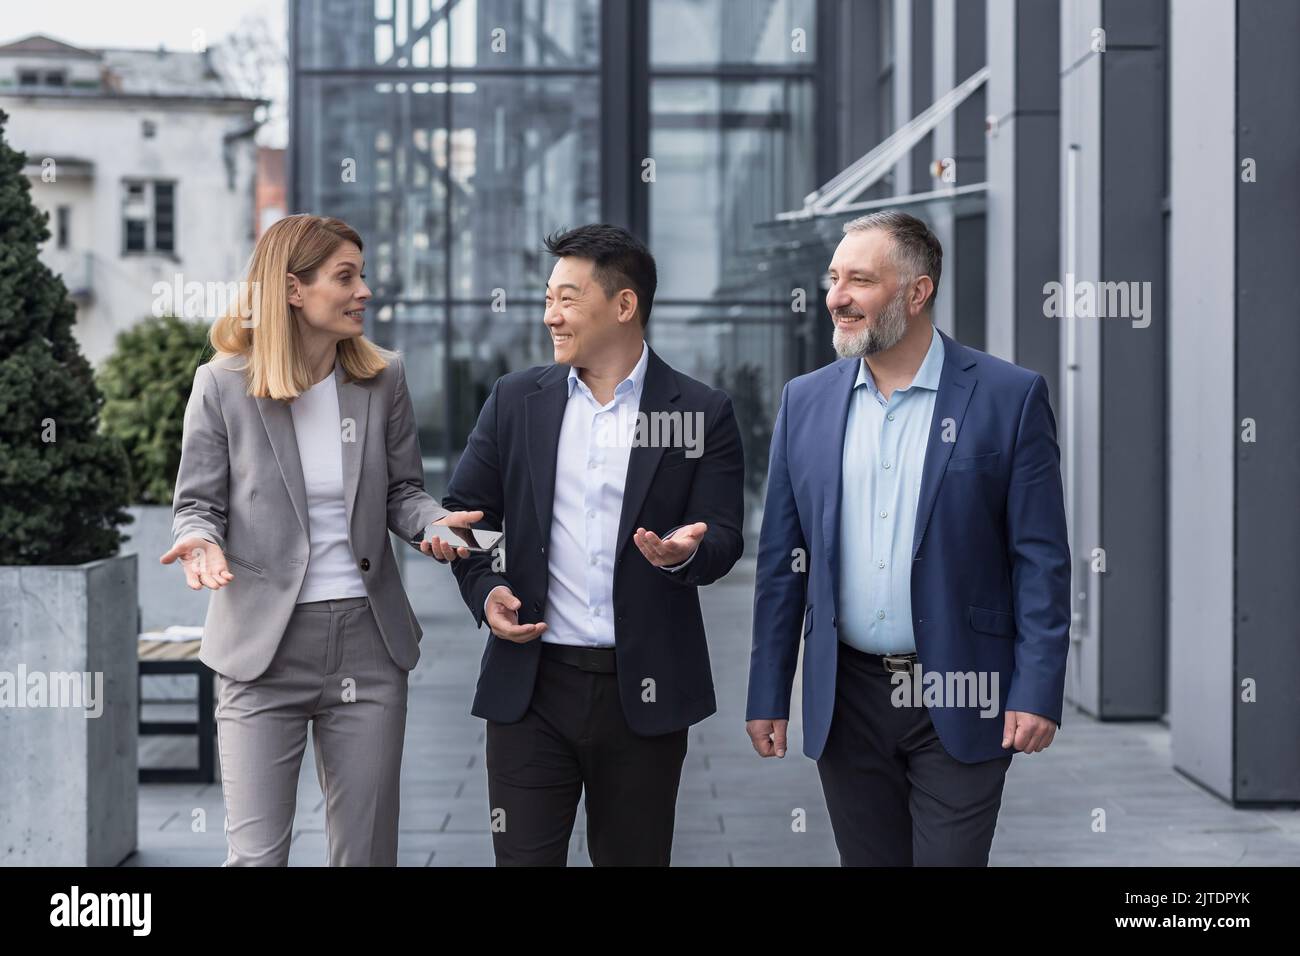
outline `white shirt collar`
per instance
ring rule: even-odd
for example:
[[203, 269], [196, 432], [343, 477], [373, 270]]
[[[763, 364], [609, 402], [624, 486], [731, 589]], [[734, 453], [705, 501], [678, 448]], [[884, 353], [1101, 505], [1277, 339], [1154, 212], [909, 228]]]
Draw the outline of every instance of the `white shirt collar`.
[[[648, 346], [643, 339], [641, 355], [637, 363], [627, 377], [616, 385], [614, 392], [615, 400], [629, 392], [636, 398], [640, 397], [648, 364]], [[568, 395], [572, 397], [575, 387], [580, 387], [595, 400], [588, 387], [581, 379], [577, 368], [571, 366], [568, 375]]]

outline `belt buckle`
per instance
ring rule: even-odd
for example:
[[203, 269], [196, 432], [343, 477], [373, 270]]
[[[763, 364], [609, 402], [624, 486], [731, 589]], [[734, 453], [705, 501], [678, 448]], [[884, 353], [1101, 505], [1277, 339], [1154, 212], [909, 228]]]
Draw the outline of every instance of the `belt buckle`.
[[897, 673], [901, 672], [909, 675], [913, 675], [913, 665], [916, 658], [912, 655], [883, 655], [882, 658], [885, 670], [890, 673]]

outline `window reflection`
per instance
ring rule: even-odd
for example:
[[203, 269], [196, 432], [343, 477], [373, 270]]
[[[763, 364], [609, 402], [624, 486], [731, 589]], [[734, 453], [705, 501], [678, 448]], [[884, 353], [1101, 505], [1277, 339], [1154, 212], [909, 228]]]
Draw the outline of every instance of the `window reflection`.
[[[632, 196], [637, 222], [660, 263], [660, 285], [650, 329], [651, 346], [686, 373], [730, 391], [751, 459], [751, 481], [763, 481], [770, 426], [784, 381], [807, 368], [811, 330], [821, 307], [815, 276], [825, 263], [788, 258], [789, 269], [772, 269], [772, 233], [763, 225], [815, 187], [815, 1], [811, 0], [649, 0], [649, 30], [610, 39], [609, 49], [640, 50], [640, 56], [601, 63], [602, 0], [299, 0], [294, 6], [294, 188], [298, 210], [345, 217], [362, 232], [375, 296], [368, 335], [404, 352], [430, 479], [439, 488], [497, 377], [553, 359], [542, 317], [542, 290], [553, 263], [541, 244], [546, 232], [587, 222], [621, 219], [602, 205], [602, 196]], [[621, 180], [602, 193], [602, 167], [613, 129], [640, 144]], [[632, 128], [630, 105], [602, 103], [603, 85], [647, 92], [649, 129]], [[791, 288], [808, 287], [806, 311], [791, 311]], [[643, 149], [656, 161], [655, 182], [641, 181]]]

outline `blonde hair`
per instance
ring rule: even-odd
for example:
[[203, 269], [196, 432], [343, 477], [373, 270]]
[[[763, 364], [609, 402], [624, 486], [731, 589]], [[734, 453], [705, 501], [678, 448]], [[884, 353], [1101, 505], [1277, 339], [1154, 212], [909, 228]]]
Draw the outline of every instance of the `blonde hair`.
[[[214, 322], [208, 336], [217, 358], [243, 357], [249, 396], [291, 400], [309, 389], [313, 383], [301, 346], [299, 326], [288, 303], [287, 277], [290, 272], [306, 284], [313, 282], [316, 272], [344, 241], [362, 248], [360, 235], [341, 219], [302, 214], [285, 217], [272, 224], [258, 240], [234, 306]], [[387, 367], [389, 353], [360, 335], [337, 343], [338, 359], [350, 381], [370, 379]]]

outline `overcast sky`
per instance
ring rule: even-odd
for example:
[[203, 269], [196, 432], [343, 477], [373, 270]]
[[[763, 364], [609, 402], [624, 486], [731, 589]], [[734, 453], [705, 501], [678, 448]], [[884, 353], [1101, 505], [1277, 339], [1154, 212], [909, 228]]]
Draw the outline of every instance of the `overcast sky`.
[[192, 48], [195, 29], [202, 29], [209, 45], [219, 42], [246, 14], [262, 12], [278, 27], [283, 28], [285, 0], [128, 0], [2, 0], [4, 9], [0, 22], [0, 44], [36, 33], [42, 33], [78, 46], [156, 49], [160, 44], [169, 49], [188, 50]]

